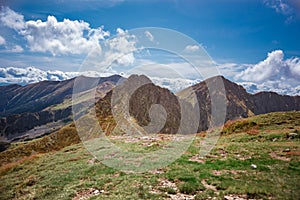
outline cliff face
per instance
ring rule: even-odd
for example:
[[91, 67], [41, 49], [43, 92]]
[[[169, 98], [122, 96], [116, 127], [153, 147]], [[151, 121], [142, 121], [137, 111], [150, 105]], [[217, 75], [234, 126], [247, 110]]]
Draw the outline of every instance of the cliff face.
[[106, 130], [106, 134], [112, 134], [115, 128], [122, 127], [120, 130], [122, 132], [131, 131], [132, 127], [129, 126], [133, 124], [132, 118], [134, 122], [145, 129], [149, 133], [155, 133], [159, 131], [162, 133], [176, 133], [178, 130], [181, 118], [179, 101], [177, 97], [167, 89], [155, 85], [145, 76], [132, 75], [121, 84], [117, 86], [102, 99], [99, 100], [96, 105], [96, 112], [101, 126], [103, 130]]
[[[136, 119], [138, 124], [141, 126], [146, 127], [147, 131], [151, 133], [155, 133], [159, 131], [162, 133], [167, 133], [174, 134], [178, 132], [179, 127], [181, 119], [180, 111], [180, 104], [178, 98], [172, 93], [168, 89], [162, 88], [151, 83], [148, 83], [136, 89], [130, 97], [129, 104], [129, 114]], [[141, 77], [135, 77], [133, 78], [129, 78], [127, 82], [135, 81], [131, 79], [138, 79]], [[158, 127], [160, 128], [158, 131]]]

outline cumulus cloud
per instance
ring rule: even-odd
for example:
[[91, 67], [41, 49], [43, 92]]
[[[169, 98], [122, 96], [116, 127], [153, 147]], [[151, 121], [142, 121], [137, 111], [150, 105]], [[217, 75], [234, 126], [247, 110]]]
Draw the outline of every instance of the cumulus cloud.
[[152, 42], [154, 41], [154, 36], [148, 31], [146, 31], [144, 32], [147, 38]]
[[201, 48], [197, 45], [188, 45], [185, 47], [185, 51], [188, 52], [194, 52], [200, 49]]
[[99, 27], [95, 29], [90, 27], [89, 23], [82, 21], [65, 19], [59, 23], [55, 16], [48, 16], [47, 21], [35, 20], [24, 21], [24, 16], [15, 12], [9, 8], [5, 7], [2, 7], [0, 18], [4, 25], [15, 30], [26, 39], [29, 49], [34, 52], [49, 52], [54, 55], [65, 54], [77, 54], [88, 53], [92, 49], [99, 46], [99, 40], [103, 40], [107, 36], [109, 36], [109, 32], [103, 30], [103, 27]]
[[287, 67], [286, 63], [287, 64], [283, 59], [284, 55], [282, 50], [277, 50], [267, 54], [269, 55], [267, 57], [264, 61], [259, 62], [259, 63], [248, 68], [237, 75], [237, 78], [240, 79], [247, 81], [252, 80], [250, 81], [258, 82], [262, 82], [268, 79], [278, 79], [279, 76], [281, 76], [286, 73], [288, 65]]
[[113, 75], [108, 73], [104, 74], [97, 72], [92, 71], [82, 72], [64, 72], [57, 70], [52, 70], [44, 71], [34, 67], [20, 68], [13, 67], [9, 67], [7, 68], [0, 68], [0, 84], [10, 84], [15, 83], [24, 85], [25, 84], [33, 83], [46, 80], [53, 81], [61, 81], [69, 79], [77, 76], [82, 75], [93, 77], [101, 77]]
[[237, 73], [233, 77], [233, 79], [238, 82], [251, 92], [253, 93], [261, 91], [274, 91], [283, 94], [300, 95], [300, 60], [298, 57], [286, 59], [284, 59], [284, 54], [282, 50], [276, 50], [269, 53], [268, 54], [266, 59], [254, 65], [243, 65], [243, 70]]
[[[7, 7], [2, 7], [0, 18], [4, 25], [17, 31], [17, 33], [23, 37], [27, 42], [26, 48], [33, 52], [48, 52], [53, 55], [88, 54], [94, 49], [98, 52], [97, 55], [98, 59], [95, 63], [102, 66], [108, 66], [112, 64], [122, 65], [126, 66], [131, 64], [135, 61], [134, 52], [136, 49], [136, 39], [134, 35], [129, 34], [127, 30], [119, 28], [116, 30], [117, 34], [114, 38], [107, 38], [111, 35], [108, 31], [104, 31], [103, 26], [96, 28], [91, 28], [89, 23], [82, 21], [65, 19], [62, 21], [58, 21], [55, 16], [48, 16], [46, 21], [38, 20], [33, 20], [25, 21], [24, 16], [14, 11]], [[6, 52], [23, 52], [23, 47], [16, 45], [6, 50]], [[105, 52], [102, 52], [102, 48], [104, 48]]]
[[108, 66], [112, 64], [127, 66], [134, 63], [135, 60], [134, 53], [137, 49], [136, 45], [137, 41], [135, 36], [128, 33], [129, 32], [118, 27], [117, 31], [117, 35], [114, 37], [110, 39], [105, 40], [105, 48], [104, 57], [101, 62], [100, 65], [104, 66]]
[[0, 45], [4, 45], [6, 43], [5, 39], [1, 36], [0, 37]]
[[296, 58], [292, 58], [287, 60], [286, 62], [292, 75], [297, 79], [299, 80], [300, 78], [300, 60], [297, 56]]

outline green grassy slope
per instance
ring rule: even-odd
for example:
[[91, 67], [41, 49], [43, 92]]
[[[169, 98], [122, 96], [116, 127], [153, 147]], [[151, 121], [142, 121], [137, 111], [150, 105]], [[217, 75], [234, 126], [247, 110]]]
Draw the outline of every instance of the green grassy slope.
[[[165, 168], [138, 174], [121, 172], [105, 166], [95, 159], [80, 143], [62, 148], [68, 143], [54, 143], [61, 145], [45, 146], [48, 142], [33, 141], [26, 143], [12, 145], [9, 150], [15, 154], [10, 155], [18, 157], [19, 161], [9, 160], [2, 164], [0, 174], [0, 199], [171, 199], [207, 199], [212, 196], [218, 199], [233, 197], [260, 199], [300, 199], [300, 141], [299, 137], [300, 125], [300, 112], [288, 112], [286, 113], [273, 113], [227, 123], [217, 144], [210, 154], [203, 158], [198, 156], [203, 138], [198, 136], [185, 154], [176, 161]], [[133, 141], [125, 144], [126, 148], [141, 151], [144, 147], [145, 151], [153, 150], [139, 141]], [[59, 139], [73, 138], [74, 127], [65, 127], [65, 136]], [[21, 154], [20, 148], [28, 152], [31, 144], [35, 147], [35, 153]], [[123, 146], [119, 137], [111, 136], [112, 140], [117, 144]], [[257, 168], [250, 167], [254, 163]], [[51, 150], [41, 150], [56, 147]]]

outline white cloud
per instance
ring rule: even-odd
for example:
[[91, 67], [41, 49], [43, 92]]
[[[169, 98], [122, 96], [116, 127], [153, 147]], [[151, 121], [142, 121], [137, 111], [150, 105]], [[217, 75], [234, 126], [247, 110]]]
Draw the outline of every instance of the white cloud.
[[295, 95], [300, 95], [300, 85], [296, 85], [292, 87], [288, 82], [274, 81], [265, 81], [267, 82], [260, 83], [260, 84], [252, 82], [238, 82], [238, 84], [242, 85], [248, 92], [253, 93], [257, 93], [263, 91], [272, 91], [280, 94]]
[[265, 0], [263, 1], [266, 6], [275, 10], [275, 12], [286, 16], [285, 23], [288, 24], [292, 23], [294, 20], [299, 19], [299, 11], [300, 5], [299, 0]]
[[153, 77], [149, 77], [153, 83], [162, 87], [166, 88], [175, 93], [180, 91], [188, 87], [198, 83], [202, 80], [199, 79], [195, 80], [186, 79], [182, 78], [169, 78]]
[[296, 58], [293, 58], [286, 60], [286, 62], [289, 67], [289, 69], [292, 75], [299, 80], [300, 78], [300, 60], [297, 56]]
[[[242, 85], [245, 86], [248, 91], [253, 93], [261, 91], [274, 91], [283, 94], [300, 95], [300, 59], [297, 57], [288, 59], [284, 59], [284, 54], [282, 50], [276, 50], [269, 53], [266, 59], [254, 65], [241, 65], [243, 70], [239, 72], [234, 71], [231, 75], [231, 78], [238, 82]], [[238, 65], [233, 65], [234, 68]]]
[[6, 43], [4, 43], [4, 45], [5, 49], [0, 50], [0, 52], [9, 53], [20, 53], [24, 51], [24, 49], [19, 45], [6, 45]]
[[[31, 51], [40, 52], [44, 52], [48, 51], [54, 55], [61, 54], [78, 54], [90, 52], [89, 51], [94, 48], [99, 47], [99, 39], [103, 39], [110, 34], [107, 32], [103, 31], [102, 27], [95, 29], [90, 28], [89, 24], [83, 21], [73, 21], [65, 18], [62, 22], [58, 22], [54, 16], [48, 16], [47, 21], [43, 22], [41, 20], [33, 21], [27, 21], [25, 29], [20, 31], [20, 34], [26, 38], [29, 47]], [[87, 33], [85, 36], [85, 31]]]
[[0, 37], [0, 45], [4, 45], [6, 43], [5, 39], [1, 36]]
[[284, 14], [287, 15], [292, 13], [293, 11], [292, 7], [289, 5], [288, 4], [285, 0], [264, 0], [265, 5], [266, 5], [271, 8], [272, 8], [278, 13]]
[[148, 31], [146, 31], [144, 32], [147, 38], [152, 42], [154, 41], [154, 36]]
[[267, 54], [269, 55], [267, 57], [264, 61], [259, 62], [259, 63], [248, 68], [237, 75], [236, 79], [241, 79], [247, 81], [262, 82], [268, 79], [278, 79], [278, 77], [284, 75], [281, 73], [286, 73], [286, 69], [287, 67], [286, 62], [283, 61], [283, 59], [284, 55], [282, 50], [277, 50]]
[[[81, 72], [64, 72], [57, 70], [52, 70], [44, 71], [34, 67], [21, 68], [11, 67], [6, 68], [0, 68], [0, 84], [11, 84], [15, 83], [24, 85], [27, 84], [43, 81], [47, 80], [52, 81], [61, 81], [76, 77], [80, 75], [83, 75], [91, 77], [105, 77], [113, 75], [112, 73], [101, 73], [93, 71]], [[200, 80], [192, 80], [181, 78], [169, 78], [153, 77], [149, 76], [153, 83], [170, 90], [174, 92], [177, 92], [185, 88], [200, 82]]]
[[194, 52], [200, 49], [201, 48], [197, 45], [188, 45], [185, 47], [185, 51], [188, 52]]
[[1, 9], [0, 16], [0, 20], [3, 24], [4, 25], [8, 27], [16, 30], [20, 30], [24, 28], [25, 27], [24, 16], [20, 14], [15, 12], [9, 8], [7, 7], [2, 6]]
[[34, 67], [20, 68], [13, 67], [9, 67], [7, 68], [0, 68], [0, 83], [10, 84], [14, 83], [21, 84], [27, 84], [46, 80], [53, 81], [60, 81], [69, 79], [77, 76], [82, 75], [93, 77], [103, 77], [113, 75], [108, 73], [104, 74], [97, 72], [92, 71], [82, 72], [64, 72], [57, 70], [50, 71], [52, 70], [45, 71], [38, 69]]
[[[5, 22], [4, 25], [17, 31], [19, 35], [23, 36], [27, 42], [27, 46], [31, 52], [49, 52], [53, 55], [65, 55], [76, 54], [78, 55], [90, 53], [94, 48], [101, 57], [98, 56], [97, 65], [108, 66], [113, 63], [114, 64], [127, 66], [131, 64], [135, 61], [134, 52], [136, 49], [136, 40], [135, 36], [129, 34], [128, 31], [118, 28], [116, 37], [109, 39], [106, 38], [111, 34], [107, 31], [103, 31], [103, 27], [93, 28], [90, 27], [89, 23], [82, 21], [65, 19], [62, 21], [57, 21], [56, 17], [49, 15], [46, 21], [38, 20], [33, 20], [25, 21], [23, 16], [6, 7], [1, 7], [4, 11], [1, 15], [1, 21]], [[19, 52], [23, 51], [22, 47], [17, 45], [5, 52]], [[102, 46], [100, 46], [99, 41], [103, 41], [105, 52], [101, 53]], [[20, 25], [12, 25], [16, 22]]]
[[23, 52], [23, 48], [21, 46], [17, 45], [13, 46], [11, 49], [7, 49], [6, 52], [17, 53]]
[[88, 53], [92, 49], [99, 46], [99, 40], [103, 40], [107, 36], [109, 36], [109, 32], [104, 31], [102, 26], [95, 29], [90, 27], [89, 23], [82, 21], [65, 19], [59, 23], [55, 16], [48, 16], [47, 21], [35, 20], [25, 21], [23, 16], [6, 7], [2, 7], [2, 10], [0, 18], [4, 25], [15, 30], [26, 39], [29, 49], [34, 52], [49, 52], [54, 55], [67, 54], [77, 54]]
[[118, 27], [117, 31], [117, 35], [114, 37], [105, 41], [105, 47], [104, 57], [99, 60], [99, 65], [102, 66], [108, 66], [112, 64], [120, 65], [123, 66], [127, 66], [134, 63], [135, 60], [134, 53], [137, 49], [136, 45], [137, 41], [135, 36], [128, 33], [129, 32]]

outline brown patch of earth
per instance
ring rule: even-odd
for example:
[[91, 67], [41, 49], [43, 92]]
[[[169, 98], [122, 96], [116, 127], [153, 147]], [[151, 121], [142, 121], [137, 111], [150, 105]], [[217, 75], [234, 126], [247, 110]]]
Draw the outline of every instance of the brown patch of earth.
[[288, 158], [283, 156], [279, 156], [274, 152], [273, 152], [269, 154], [272, 158], [284, 161], [290, 161], [291, 159], [292, 158]]
[[171, 200], [194, 200], [195, 196], [196, 195], [190, 195], [179, 193], [177, 194], [170, 194], [169, 196]]
[[212, 174], [216, 176], [218, 176], [224, 174], [230, 173], [235, 175], [243, 173], [247, 173], [246, 172], [245, 170], [213, 170]]
[[293, 155], [300, 156], [300, 152], [287, 152], [286, 155]]
[[248, 200], [247, 195], [242, 195], [232, 194], [228, 194], [230, 195], [225, 195], [224, 198], [224, 200]]
[[204, 164], [205, 162], [206, 161], [202, 158], [198, 156], [200, 155], [196, 155], [194, 156], [190, 158], [189, 157], [189, 161], [197, 162], [200, 163]]
[[206, 189], [208, 189], [212, 190], [216, 192], [217, 190], [215, 186], [211, 185], [208, 184], [204, 178], [201, 182]]

